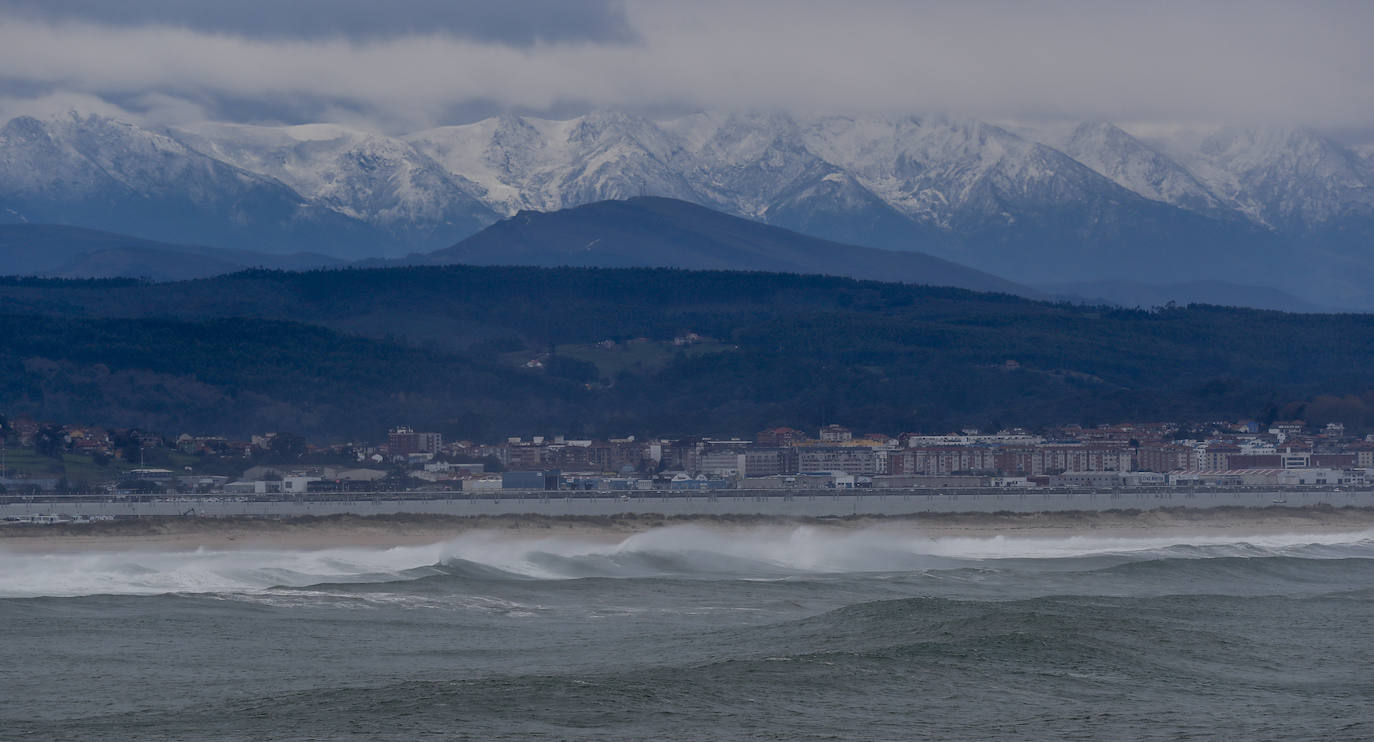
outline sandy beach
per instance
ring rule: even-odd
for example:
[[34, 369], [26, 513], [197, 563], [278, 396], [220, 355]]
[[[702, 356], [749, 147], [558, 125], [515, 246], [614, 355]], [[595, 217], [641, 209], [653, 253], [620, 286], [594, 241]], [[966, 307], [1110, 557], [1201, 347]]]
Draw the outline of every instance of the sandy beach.
[[619, 541], [633, 534], [667, 526], [692, 525], [723, 531], [807, 527], [830, 529], [876, 528], [918, 533], [931, 538], [980, 538], [1007, 537], [1056, 539], [1087, 535], [1133, 538], [1184, 537], [1210, 534], [1349, 533], [1374, 530], [1374, 508], [1305, 507], [1233, 508], [1015, 513], [971, 513], [829, 518], [786, 518], [767, 516], [677, 516], [631, 515], [604, 517], [391, 515], [303, 517], [279, 519], [241, 518], [168, 518], [53, 525], [0, 527], [0, 552], [52, 553], [78, 551], [179, 551], [266, 548], [312, 550], [342, 547], [384, 548], [439, 543], [473, 531], [508, 534], [512, 539], [557, 536], [572, 536]]

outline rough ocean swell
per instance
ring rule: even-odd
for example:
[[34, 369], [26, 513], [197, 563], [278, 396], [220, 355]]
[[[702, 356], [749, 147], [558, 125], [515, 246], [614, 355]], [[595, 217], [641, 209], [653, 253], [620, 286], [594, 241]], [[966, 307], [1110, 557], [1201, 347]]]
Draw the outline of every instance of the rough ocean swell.
[[1374, 663], [1374, 532], [1201, 538], [929, 538], [893, 529], [733, 528], [675, 526], [609, 541], [604, 535], [522, 538], [489, 530], [426, 547], [330, 550], [0, 554], [1, 737], [42, 739], [778, 739], [1368, 739], [1374, 736]]

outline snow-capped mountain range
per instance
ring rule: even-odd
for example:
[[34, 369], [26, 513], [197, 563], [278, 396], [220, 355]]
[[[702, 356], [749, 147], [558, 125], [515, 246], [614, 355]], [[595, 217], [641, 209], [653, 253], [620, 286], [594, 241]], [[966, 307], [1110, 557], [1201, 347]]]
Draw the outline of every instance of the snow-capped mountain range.
[[213, 123], [174, 129], [151, 129], [91, 114], [12, 119], [0, 132], [0, 221], [61, 223], [124, 232], [153, 239], [282, 252], [311, 251], [352, 258], [439, 249], [523, 209], [545, 211], [640, 195], [672, 197], [836, 241], [893, 249], [918, 249], [1020, 282], [1106, 280], [1228, 280], [1274, 286], [1346, 306], [1369, 306], [1374, 267], [1374, 154], [1348, 147], [1312, 131], [1226, 128], [1144, 139], [1106, 122], [1090, 122], [1053, 134], [950, 118], [703, 113], [663, 121], [611, 110], [562, 121], [506, 116], [395, 137], [328, 124], [276, 127]]

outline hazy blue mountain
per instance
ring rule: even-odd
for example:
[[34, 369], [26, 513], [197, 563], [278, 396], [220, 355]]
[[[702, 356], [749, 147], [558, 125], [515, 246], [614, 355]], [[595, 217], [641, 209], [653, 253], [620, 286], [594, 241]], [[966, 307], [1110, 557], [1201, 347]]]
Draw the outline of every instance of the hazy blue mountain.
[[304, 253], [280, 255], [233, 249], [163, 243], [114, 233], [60, 225], [0, 224], [0, 275], [37, 275], [76, 278], [106, 278], [127, 277], [157, 280], [176, 280], [215, 275], [256, 267], [296, 270], [339, 265], [345, 261], [323, 255]]
[[919, 252], [902, 252], [840, 244], [725, 214], [680, 200], [648, 197], [617, 201], [605, 201], [549, 213], [526, 211], [496, 224], [450, 248], [431, 253], [415, 262], [445, 264], [616, 267], [673, 267], [691, 269], [740, 270], [832, 275], [1038, 296], [1038, 292], [1004, 279]]
[[1113, 305], [1125, 307], [1156, 308], [1170, 305], [1207, 304], [1219, 306], [1240, 307], [1302, 313], [1339, 311], [1337, 307], [1317, 305], [1273, 288], [1241, 285], [1215, 281], [1200, 281], [1166, 285], [1157, 285], [1126, 281], [1102, 281], [1096, 282], [1041, 284], [1035, 287], [1048, 294], [1063, 297], [1070, 300]]
[[140, 247], [125, 247], [97, 251], [83, 255], [60, 266], [47, 274], [63, 278], [135, 278], [158, 281], [171, 281], [201, 278], [244, 270], [246, 266], [208, 255], [194, 255], [179, 251]]

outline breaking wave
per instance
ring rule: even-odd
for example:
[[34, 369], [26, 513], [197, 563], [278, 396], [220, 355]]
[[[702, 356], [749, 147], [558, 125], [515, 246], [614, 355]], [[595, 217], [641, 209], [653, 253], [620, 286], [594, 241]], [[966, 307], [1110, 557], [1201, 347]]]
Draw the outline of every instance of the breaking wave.
[[1327, 534], [1228, 535], [1192, 538], [1075, 536], [1055, 539], [1016, 536], [931, 538], [913, 530], [873, 527], [848, 529], [817, 526], [719, 529], [687, 525], [658, 528], [615, 540], [602, 535], [539, 538], [482, 530], [428, 546], [310, 550], [225, 550], [61, 553], [55, 554], [8, 553], [0, 561], [0, 597], [67, 597], [91, 595], [153, 595], [187, 593], [259, 593], [270, 590], [428, 582], [465, 583], [594, 578], [776, 579], [827, 578], [849, 574], [927, 575], [959, 580], [981, 570], [1016, 571], [1043, 575], [1090, 572], [1169, 570], [1182, 574], [1189, 570], [1256, 571], [1267, 558], [1266, 570], [1282, 576], [1293, 573], [1292, 561], [1374, 560], [1374, 531]]

